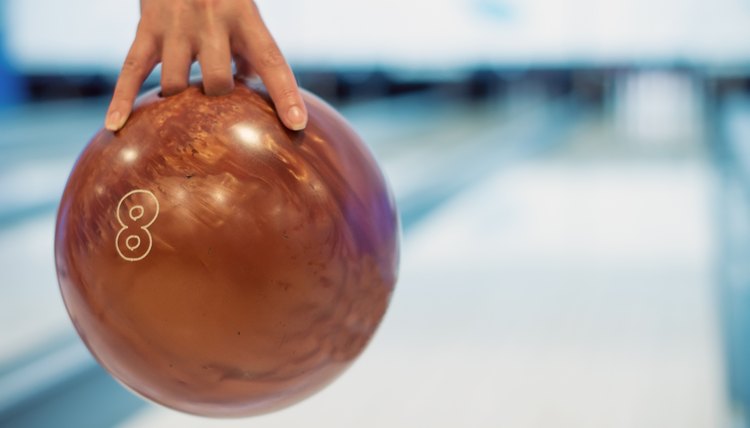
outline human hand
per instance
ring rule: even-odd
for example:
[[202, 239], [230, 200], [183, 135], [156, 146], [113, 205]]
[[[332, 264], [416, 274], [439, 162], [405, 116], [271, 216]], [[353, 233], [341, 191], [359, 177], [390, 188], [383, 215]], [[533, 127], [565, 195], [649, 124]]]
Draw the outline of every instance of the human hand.
[[162, 63], [161, 87], [164, 96], [175, 95], [188, 87], [190, 66], [196, 59], [200, 64], [205, 94], [211, 96], [223, 95], [233, 90], [232, 59], [234, 60], [238, 75], [258, 74], [263, 81], [283, 123], [292, 130], [302, 130], [307, 124], [307, 112], [292, 71], [263, 21], [253, 0], [140, 0], [141, 16], [134, 41], [123, 65], [105, 121], [105, 127], [112, 132], [121, 129], [132, 111], [134, 101], [144, 81], [158, 63]]

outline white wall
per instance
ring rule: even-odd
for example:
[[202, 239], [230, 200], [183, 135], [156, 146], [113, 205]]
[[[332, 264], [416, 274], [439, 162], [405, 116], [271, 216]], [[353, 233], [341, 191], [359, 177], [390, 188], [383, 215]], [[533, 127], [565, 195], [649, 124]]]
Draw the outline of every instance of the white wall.
[[[290, 60], [298, 64], [344, 66], [351, 65], [377, 65], [419, 70], [452, 69], [482, 64], [529, 63], [591, 63], [684, 60], [695, 62], [750, 64], [750, 0], [570, 0], [563, 2], [534, 0], [257, 0], [268, 23]], [[134, 0], [6, 0], [9, 39], [12, 56], [21, 67], [27, 69], [51, 67], [61, 68], [94, 67], [116, 71], [133, 37], [138, 17], [138, 2]]]

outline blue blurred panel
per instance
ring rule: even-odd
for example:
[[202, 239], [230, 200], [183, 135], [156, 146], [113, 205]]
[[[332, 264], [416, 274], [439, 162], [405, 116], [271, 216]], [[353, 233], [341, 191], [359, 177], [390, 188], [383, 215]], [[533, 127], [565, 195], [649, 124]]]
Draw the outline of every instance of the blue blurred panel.
[[20, 77], [9, 67], [7, 63], [3, 62], [2, 57], [0, 57], [0, 108], [15, 104], [19, 102], [23, 99], [22, 81]]
[[718, 227], [721, 232], [721, 255], [719, 269], [721, 308], [725, 349], [728, 367], [728, 386], [733, 406], [741, 408], [743, 413], [750, 418], [750, 341], [750, 266], [747, 262], [750, 257], [750, 152], [746, 143], [750, 137], [750, 98], [737, 96], [729, 99], [722, 107], [721, 130], [715, 139], [717, 143], [714, 148], [722, 181], [718, 213]]
[[22, 100], [23, 96], [22, 85], [22, 81], [19, 75], [15, 71], [8, 58], [6, 46], [6, 28], [8, 28], [6, 17], [6, 6], [7, 2], [0, 0], [0, 108], [9, 105], [14, 104]]

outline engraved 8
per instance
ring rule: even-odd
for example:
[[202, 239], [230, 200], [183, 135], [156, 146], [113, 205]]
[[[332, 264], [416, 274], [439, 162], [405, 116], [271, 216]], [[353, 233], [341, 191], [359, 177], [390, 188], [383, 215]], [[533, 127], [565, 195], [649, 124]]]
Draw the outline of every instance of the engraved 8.
[[155, 222], [159, 214], [159, 201], [152, 192], [147, 190], [137, 189], [128, 193], [120, 199], [116, 212], [116, 218], [121, 227], [116, 236], [115, 246], [120, 257], [127, 261], [138, 261], [144, 259], [151, 251], [153, 240], [149, 227]]

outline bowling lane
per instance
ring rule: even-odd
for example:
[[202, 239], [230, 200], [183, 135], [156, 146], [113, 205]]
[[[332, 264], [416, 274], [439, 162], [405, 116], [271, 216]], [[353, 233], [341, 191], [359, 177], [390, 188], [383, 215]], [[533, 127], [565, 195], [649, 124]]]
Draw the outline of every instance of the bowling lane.
[[331, 427], [381, 427], [385, 426], [474, 427], [706, 427], [729, 426], [711, 265], [713, 250], [711, 202], [714, 177], [696, 139], [665, 145], [643, 157], [645, 140], [623, 141], [608, 120], [593, 116], [577, 122], [565, 146], [546, 155], [500, 168], [427, 215], [406, 234], [401, 276], [390, 312], [369, 349], [348, 373], [320, 394], [288, 410], [248, 420], [218, 421], [196, 418], [151, 405], [120, 427], [293, 427], [319, 424]]
[[747, 143], [750, 139], [750, 96], [736, 94], [727, 98], [722, 106], [723, 113], [713, 147], [718, 169], [721, 173], [721, 184], [717, 202], [717, 228], [721, 235], [720, 262], [718, 267], [719, 293], [721, 300], [721, 313], [724, 330], [724, 345], [727, 358], [730, 398], [738, 420], [744, 418], [744, 425], [738, 421], [737, 426], [750, 426], [750, 331], [750, 272], [748, 262], [750, 257], [750, 147]]

